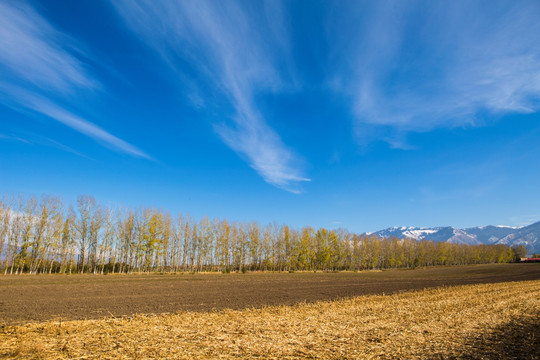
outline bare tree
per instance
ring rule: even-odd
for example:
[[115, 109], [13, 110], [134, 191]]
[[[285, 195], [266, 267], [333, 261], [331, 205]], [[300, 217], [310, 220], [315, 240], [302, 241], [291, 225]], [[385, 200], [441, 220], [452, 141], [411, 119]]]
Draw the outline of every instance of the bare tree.
[[171, 233], [172, 233], [170, 246], [169, 257], [169, 265], [173, 272], [177, 272], [181, 261], [182, 246], [184, 235], [184, 225], [183, 218], [181, 213], [179, 213], [177, 219], [171, 226]]
[[77, 198], [77, 207], [79, 214], [77, 219], [74, 224], [77, 235], [79, 259], [78, 263], [79, 271], [84, 273], [86, 269], [87, 253], [91, 240], [93, 215], [96, 209], [96, 201], [92, 196], [82, 195]]
[[113, 242], [115, 234], [115, 229], [112, 218], [113, 216], [112, 212], [108, 209], [104, 209], [102, 213], [101, 219], [103, 224], [103, 239], [100, 247], [99, 245], [98, 265], [100, 265], [100, 269], [99, 271], [102, 275], [104, 272], [106, 262], [106, 258], [108, 255], [108, 261], [110, 261], [112, 256], [112, 250]]
[[17, 254], [17, 250], [23, 224], [23, 218], [24, 198], [20, 195], [18, 199], [14, 200], [15, 204], [10, 214], [11, 218], [9, 222], [9, 229], [7, 232], [8, 240], [5, 264], [5, 275], [8, 271], [8, 266], [10, 274], [13, 274]]
[[4, 251], [4, 246], [6, 250], [6, 262], [3, 268], [7, 269], [7, 260], [9, 255], [8, 250], [8, 244], [6, 244], [6, 238], [8, 237], [11, 219], [11, 210], [10, 206], [5, 199], [2, 201], [0, 201], [0, 259]]
[[51, 228], [55, 219], [57, 218], [60, 205], [60, 199], [50, 196], [43, 196], [38, 207], [39, 208], [35, 216], [32, 246], [30, 261], [30, 273], [34, 273], [38, 272], [41, 265], [46, 266], [45, 262], [47, 254], [52, 250], [53, 242], [54, 242], [55, 228]]
[[59, 251], [61, 236], [63, 225], [63, 203], [60, 198], [50, 197], [48, 201], [49, 203], [49, 225], [47, 226], [42, 249], [42, 253], [39, 267], [41, 267], [43, 273], [47, 272], [52, 273], [55, 266], [57, 267], [60, 254]]
[[60, 273], [65, 273], [69, 269], [69, 273], [73, 272], [72, 271], [72, 264], [73, 260], [75, 243], [72, 229], [73, 230], [76, 219], [74, 211], [72, 207], [69, 208], [68, 214], [64, 221], [63, 220], [62, 228], [60, 244]]
[[25, 272], [29, 267], [30, 260], [29, 255], [29, 251], [31, 251], [33, 236], [34, 224], [36, 220], [35, 214], [37, 205], [36, 197], [32, 196], [26, 201], [22, 220], [21, 243], [19, 251], [16, 257], [16, 273]]

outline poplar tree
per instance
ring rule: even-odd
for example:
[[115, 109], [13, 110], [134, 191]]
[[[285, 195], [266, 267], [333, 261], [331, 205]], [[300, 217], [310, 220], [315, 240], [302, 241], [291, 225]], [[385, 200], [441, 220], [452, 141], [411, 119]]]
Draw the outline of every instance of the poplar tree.
[[67, 213], [60, 198], [45, 196], [38, 202], [34, 196], [3, 199], [0, 203], [0, 251], [4, 274], [93, 272], [101, 274], [111, 272], [198, 271], [268, 271], [321, 270], [325, 271], [400, 268], [413, 268], [421, 266], [477, 264], [514, 261], [527, 254], [524, 246], [510, 248], [505, 245], [468, 245], [390, 237], [382, 239], [372, 235], [357, 235], [342, 229], [333, 230], [307, 227], [296, 229], [274, 223], [262, 226], [256, 223], [232, 223], [216, 218], [212, 222], [205, 216], [198, 222], [188, 215], [184, 218], [180, 213], [174, 221], [168, 213], [153, 208], [116, 210], [97, 204], [92, 196], [82, 195], [77, 198], [76, 211], [69, 205]]

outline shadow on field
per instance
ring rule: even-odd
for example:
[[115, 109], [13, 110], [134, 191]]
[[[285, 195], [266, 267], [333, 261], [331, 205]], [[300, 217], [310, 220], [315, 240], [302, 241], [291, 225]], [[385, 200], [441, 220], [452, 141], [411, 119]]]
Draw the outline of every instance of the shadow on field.
[[460, 353], [456, 355], [455, 359], [506, 359], [527, 360], [540, 359], [540, 313], [535, 313], [537, 314], [521, 317], [511, 322], [496, 328], [486, 333], [479, 334], [467, 342], [464, 349]]

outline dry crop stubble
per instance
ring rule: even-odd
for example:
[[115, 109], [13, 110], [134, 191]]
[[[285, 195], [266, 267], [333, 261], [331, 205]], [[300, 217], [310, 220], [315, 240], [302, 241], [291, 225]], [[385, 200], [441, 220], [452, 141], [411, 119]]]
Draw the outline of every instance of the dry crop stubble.
[[129, 358], [311, 358], [334, 359], [397, 359], [500, 358], [533, 359], [538, 357], [540, 334], [540, 280], [532, 281], [447, 287], [387, 295], [376, 295], [290, 306], [276, 306], [259, 309], [229, 310], [214, 312], [185, 312], [170, 314], [62, 322], [54, 321], [23, 326], [4, 326], [0, 334], [0, 356], [8, 358], [106, 359]]
[[0, 319], [11, 325], [60, 319], [67, 320], [99, 319], [111, 315], [120, 317], [141, 314], [175, 313], [179, 311], [193, 311], [200, 312], [229, 309], [239, 310], [253, 307], [258, 308], [266, 306], [293, 305], [302, 302], [328, 301], [365, 295], [388, 294], [396, 292], [448, 286], [515, 281], [540, 280], [540, 264], [491, 264], [485, 265], [434, 267], [411, 270], [399, 270], [326, 273], [318, 272], [273, 273], [269, 272], [240, 274], [211, 274], [157, 275], [153, 274], [135, 275], [46, 275], [0, 276]]

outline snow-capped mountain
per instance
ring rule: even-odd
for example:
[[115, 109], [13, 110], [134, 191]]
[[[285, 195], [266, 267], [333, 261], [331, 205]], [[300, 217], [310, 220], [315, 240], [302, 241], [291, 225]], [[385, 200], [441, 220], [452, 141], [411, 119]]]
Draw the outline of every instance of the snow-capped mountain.
[[381, 237], [413, 238], [419, 240], [429, 240], [462, 244], [478, 245], [479, 244], [504, 244], [509, 246], [518, 245], [525, 245], [529, 252], [540, 252], [540, 221], [525, 227], [493, 226], [493, 225], [460, 229], [448, 226], [446, 227], [422, 228], [418, 227], [392, 227], [372, 233], [374, 235]]
[[448, 226], [446, 227], [425, 228], [413, 227], [394, 227], [372, 233], [375, 235], [381, 237], [389, 237], [391, 236], [399, 238], [413, 238], [419, 240], [425, 239], [429, 240], [465, 244], [478, 244], [482, 243], [478, 241], [475, 236], [470, 234], [463, 230]]
[[528, 226], [520, 228], [513, 232], [509, 234], [497, 242], [498, 243], [509, 245], [525, 245], [529, 249], [537, 253], [540, 253], [540, 222], [538, 222]]
[[488, 244], [493, 244], [498, 242], [498, 241], [520, 229], [519, 227], [497, 226], [490, 225], [488, 226], [477, 227], [469, 228], [465, 229], [466, 232], [475, 236], [481, 243]]

